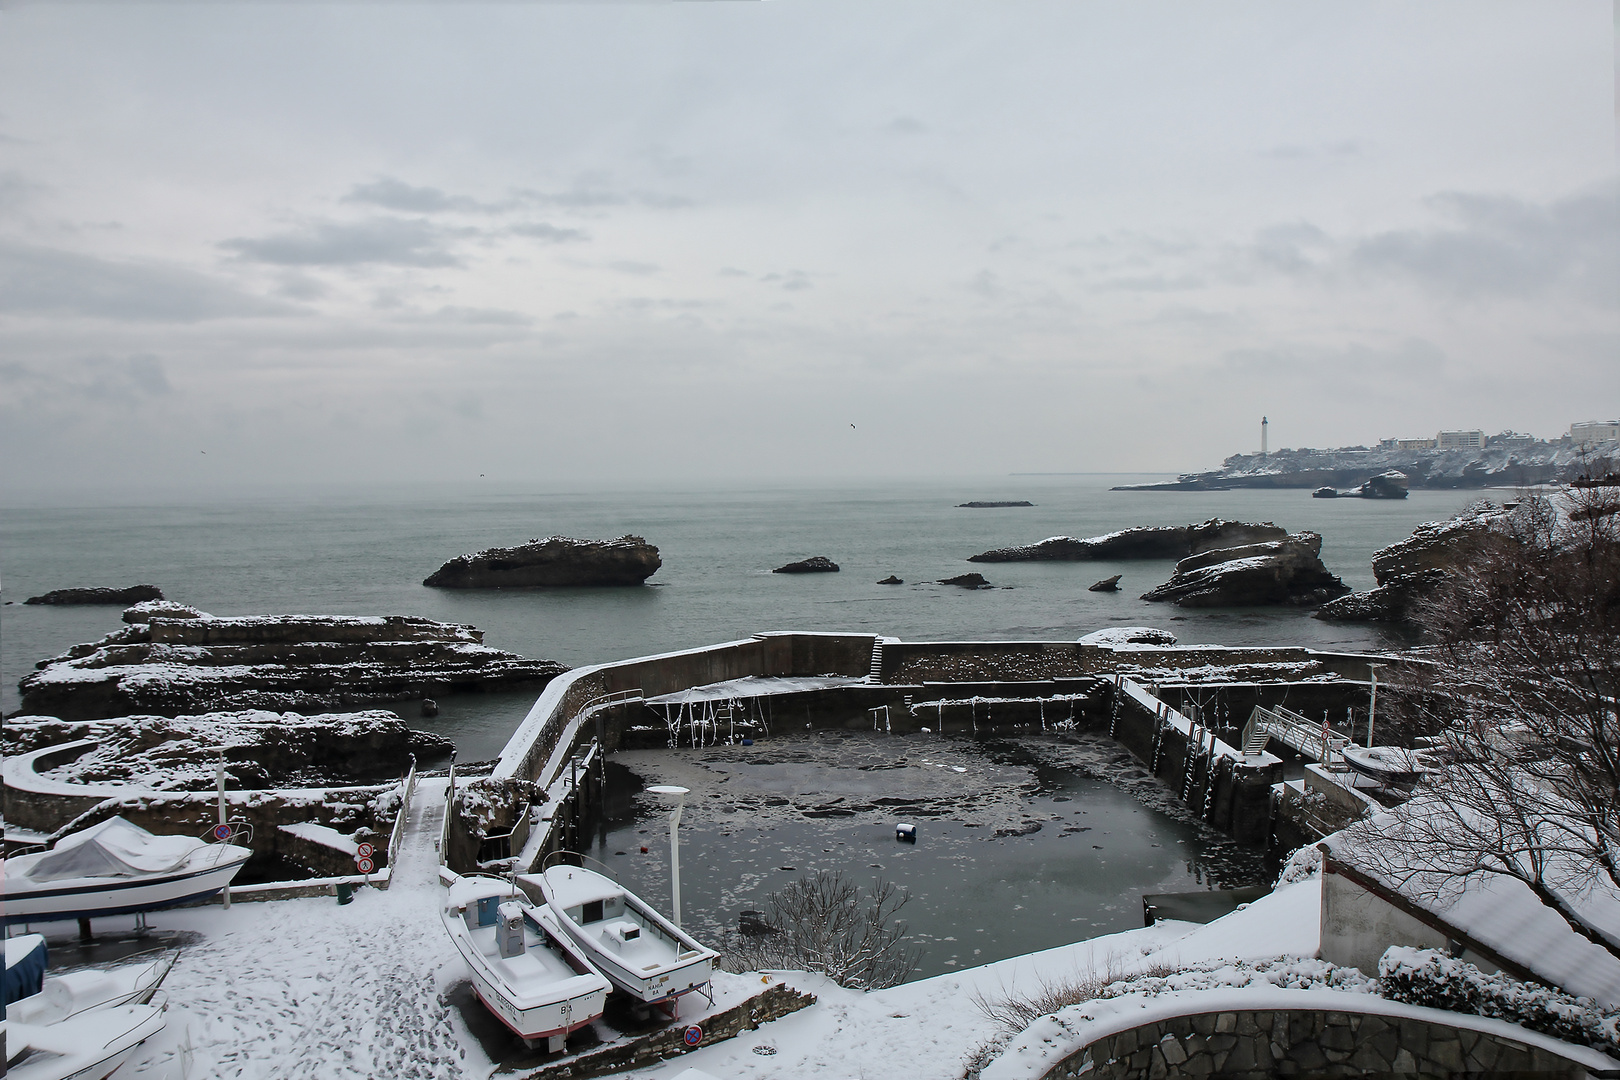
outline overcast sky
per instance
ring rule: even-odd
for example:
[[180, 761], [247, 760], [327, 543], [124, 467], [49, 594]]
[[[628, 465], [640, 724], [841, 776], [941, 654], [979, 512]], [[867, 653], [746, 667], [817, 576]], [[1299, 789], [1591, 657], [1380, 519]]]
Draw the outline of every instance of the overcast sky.
[[1620, 413], [1620, 189], [1616, 166], [1616, 9], [1613, 0], [1247, 3], [786, 1], [767, 3], [579, 4], [9, 4], [0, 9], [0, 480], [9, 493], [45, 485], [489, 478], [546, 484], [1204, 468], [1257, 445], [1260, 415], [1270, 416], [1272, 446], [1334, 446], [1464, 426], [1559, 436], [1571, 421]]

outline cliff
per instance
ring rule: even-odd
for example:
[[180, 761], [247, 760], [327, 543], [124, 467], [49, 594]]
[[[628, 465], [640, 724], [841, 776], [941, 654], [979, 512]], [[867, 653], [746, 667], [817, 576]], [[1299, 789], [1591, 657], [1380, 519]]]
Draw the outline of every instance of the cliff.
[[1278, 540], [1208, 551], [1180, 561], [1171, 580], [1141, 596], [1148, 601], [1169, 601], [1185, 607], [1209, 607], [1319, 604], [1350, 593], [1349, 588], [1326, 568], [1319, 558], [1321, 536], [1307, 531]]

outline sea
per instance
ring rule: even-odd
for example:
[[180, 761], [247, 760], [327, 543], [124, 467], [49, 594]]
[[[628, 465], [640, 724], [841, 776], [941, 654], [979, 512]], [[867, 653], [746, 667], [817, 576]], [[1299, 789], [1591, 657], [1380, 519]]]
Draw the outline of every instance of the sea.
[[[17, 683], [37, 662], [120, 627], [119, 607], [26, 606], [25, 598], [58, 588], [155, 583], [167, 597], [215, 614], [406, 614], [475, 625], [490, 646], [575, 666], [724, 642], [771, 630], [875, 632], [908, 640], [1066, 640], [1109, 626], [1146, 625], [1172, 630], [1183, 643], [1284, 644], [1362, 651], [1400, 644], [1381, 628], [1327, 623], [1296, 609], [1184, 610], [1138, 598], [1171, 575], [1171, 561], [967, 563], [972, 554], [1058, 535], [1089, 536], [1138, 525], [1175, 525], [1221, 517], [1319, 532], [1324, 562], [1353, 589], [1372, 587], [1372, 552], [1480, 498], [1479, 493], [1419, 490], [1403, 501], [1317, 500], [1304, 491], [1146, 492], [1109, 489], [1163, 478], [1136, 474], [1076, 474], [943, 480], [551, 489], [477, 484], [288, 490], [145, 498], [12, 500], [0, 515], [0, 707], [10, 716], [21, 706]], [[664, 565], [643, 587], [463, 591], [423, 587], [421, 581], [452, 556], [552, 535], [606, 538], [637, 534], [659, 548]], [[521, 691], [452, 696], [434, 721], [407, 716], [454, 739], [462, 762], [493, 758], [536, 695]], [[837, 574], [777, 575], [771, 569], [813, 555], [826, 555], [842, 568]], [[969, 571], [979, 571], [997, 588], [971, 591], [933, 583]], [[960, 502], [1028, 500], [1031, 507], [961, 508]], [[1088, 585], [1121, 573], [1121, 592], [1093, 593]], [[875, 584], [893, 574], [905, 585]]]

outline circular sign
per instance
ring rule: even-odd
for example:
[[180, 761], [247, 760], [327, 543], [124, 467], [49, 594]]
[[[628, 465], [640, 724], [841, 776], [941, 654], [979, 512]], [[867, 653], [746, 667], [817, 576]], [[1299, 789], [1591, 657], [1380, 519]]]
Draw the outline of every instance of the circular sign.
[[215, 826], [213, 834], [217, 839], [222, 840], [229, 839], [232, 834], [232, 828], [227, 824], [222, 823]]
[[374, 848], [372, 844], [368, 842], [363, 842], [358, 845], [356, 853], [357, 858], [371, 858], [374, 853]]
[[687, 1046], [696, 1047], [701, 1041], [704, 1034], [702, 1028], [696, 1025], [686, 1027], [683, 1038]]
[[370, 874], [375, 868], [375, 864], [372, 859], [363, 857], [356, 860], [357, 869], [363, 874]]

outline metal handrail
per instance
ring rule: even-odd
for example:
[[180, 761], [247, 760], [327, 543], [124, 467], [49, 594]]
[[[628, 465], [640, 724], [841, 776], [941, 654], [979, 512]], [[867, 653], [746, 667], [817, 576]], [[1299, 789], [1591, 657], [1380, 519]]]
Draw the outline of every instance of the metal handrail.
[[552, 860], [558, 856], [565, 855], [571, 855], [599, 866], [615, 884], [622, 885], [618, 878], [615, 870], [606, 864], [594, 858], [583, 853], [566, 849], [556, 849], [547, 855], [542, 861], [539, 872], [543, 874], [552, 864]]
[[441, 825], [441, 834], [438, 847], [439, 853], [439, 865], [444, 866], [446, 859], [446, 850], [450, 825], [451, 809], [455, 791], [455, 762], [453, 757], [448, 772], [448, 780], [445, 799], [445, 810]]
[[402, 803], [392, 830], [387, 849], [389, 867], [393, 866], [397, 859], [398, 851], [402, 843], [417, 776], [417, 762], [412, 754], [410, 770], [403, 782]]

